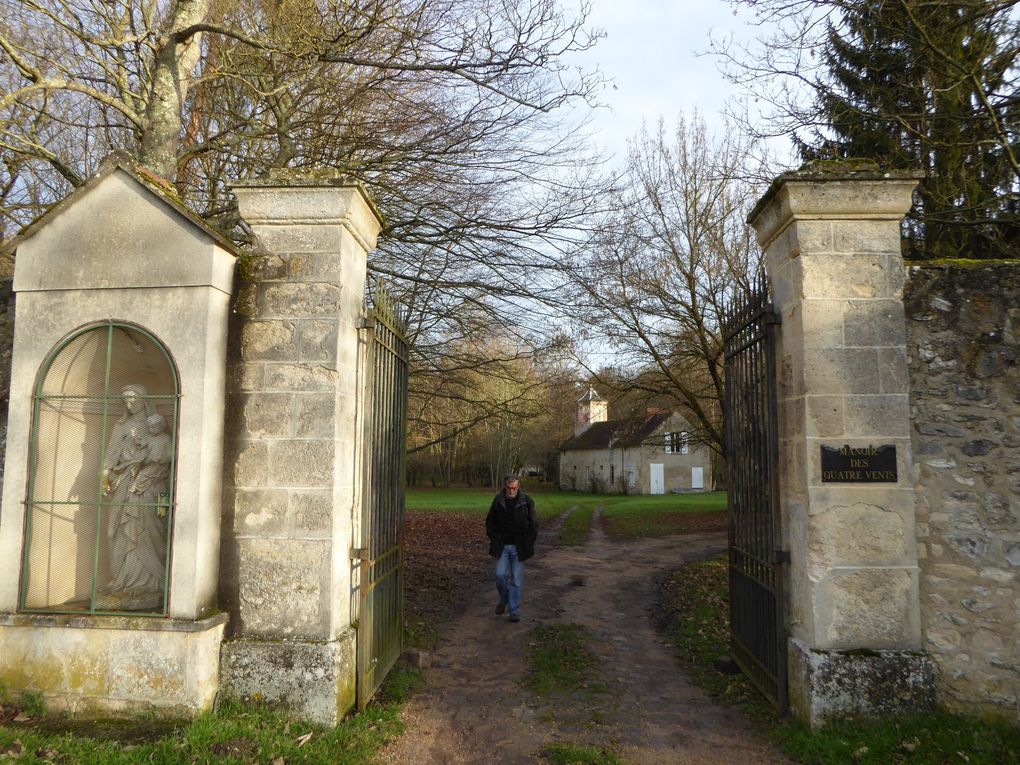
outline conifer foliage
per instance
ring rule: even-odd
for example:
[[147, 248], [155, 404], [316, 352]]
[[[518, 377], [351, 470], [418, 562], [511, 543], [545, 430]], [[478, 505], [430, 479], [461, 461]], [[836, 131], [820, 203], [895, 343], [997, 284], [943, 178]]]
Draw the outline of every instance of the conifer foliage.
[[866, 158], [876, 160], [882, 169], [918, 169], [923, 175], [916, 206], [908, 222], [909, 256], [921, 258], [960, 257], [1015, 257], [1020, 251], [1020, 99], [1017, 94], [1020, 47], [1020, 2], [1013, 0], [739, 0], [780, 31], [763, 40], [764, 53], [726, 54], [735, 79], [763, 90], [782, 79], [800, 86], [782, 88], [785, 100], [766, 93], [762, 97], [774, 106], [775, 127], [792, 131], [803, 159]]

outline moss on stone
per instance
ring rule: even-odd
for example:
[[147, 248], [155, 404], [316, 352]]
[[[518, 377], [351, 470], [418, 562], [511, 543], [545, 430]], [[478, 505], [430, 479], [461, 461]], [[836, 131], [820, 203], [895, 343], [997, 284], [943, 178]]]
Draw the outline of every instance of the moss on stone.
[[844, 158], [846, 159], [830, 160], [817, 159], [807, 162], [800, 167], [799, 172], [810, 173], [824, 173], [839, 174], [855, 172], [881, 172], [880, 166], [874, 159], [866, 158]]
[[926, 260], [908, 261], [910, 266], [925, 267], [941, 267], [948, 266], [966, 269], [972, 269], [994, 265], [1009, 265], [1020, 266], [1020, 259], [1012, 259], [1008, 258], [996, 259], [948, 258]]

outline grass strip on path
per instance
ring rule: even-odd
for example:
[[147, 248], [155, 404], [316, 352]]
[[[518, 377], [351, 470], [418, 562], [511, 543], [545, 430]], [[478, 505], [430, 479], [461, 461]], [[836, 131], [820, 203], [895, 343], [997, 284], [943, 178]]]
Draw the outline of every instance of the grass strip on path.
[[587, 541], [595, 508], [591, 505], [574, 509], [565, 519], [556, 536], [556, 544], [568, 546], [584, 546]]
[[529, 643], [529, 668], [524, 684], [538, 695], [547, 696], [554, 692], [569, 692], [591, 688], [593, 684], [592, 671], [596, 664], [594, 654], [589, 647], [591, 637], [587, 628], [577, 624], [548, 624], [535, 627], [528, 633]]
[[542, 752], [543, 758], [553, 765], [625, 765], [613, 752], [603, 748], [567, 743], [554, 743], [547, 746]]
[[1020, 762], [1020, 731], [1013, 720], [977, 718], [943, 711], [866, 720], [845, 720], [814, 731], [792, 718], [777, 719], [772, 708], [742, 674], [730, 675], [717, 670], [729, 657], [727, 559], [720, 557], [688, 565], [673, 574], [660, 589], [660, 604], [666, 627], [679, 661], [692, 678], [718, 698], [740, 705], [785, 754], [801, 763], [816, 765], [995, 765]]

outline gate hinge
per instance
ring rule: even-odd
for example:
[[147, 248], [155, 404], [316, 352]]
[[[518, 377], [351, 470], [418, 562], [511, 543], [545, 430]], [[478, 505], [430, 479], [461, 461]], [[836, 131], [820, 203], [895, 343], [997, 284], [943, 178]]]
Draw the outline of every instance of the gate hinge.
[[361, 319], [359, 326], [360, 329], [373, 329], [376, 324], [376, 319], [373, 317], [365, 317]]
[[774, 563], [779, 564], [789, 564], [791, 560], [790, 552], [786, 550], [776, 549], [774, 552]]
[[366, 555], [368, 551], [367, 548], [357, 547], [351, 549], [351, 559], [354, 560], [359, 559], [363, 559]]

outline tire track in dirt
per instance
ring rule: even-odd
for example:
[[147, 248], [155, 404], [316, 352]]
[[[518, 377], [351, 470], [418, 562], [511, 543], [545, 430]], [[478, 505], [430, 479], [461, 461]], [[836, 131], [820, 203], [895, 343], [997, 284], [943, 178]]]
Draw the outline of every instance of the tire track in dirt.
[[[782, 763], [787, 762], [748, 729], [748, 723], [736, 709], [718, 706], [680, 671], [667, 644], [654, 626], [656, 584], [677, 566], [725, 549], [725, 536], [714, 532], [616, 544], [606, 541], [597, 510], [587, 544], [582, 547], [548, 547], [543, 541], [554, 536], [558, 523], [542, 533], [535, 557], [527, 563], [521, 622], [515, 624], [492, 613], [496, 600], [494, 585], [474, 594], [467, 611], [445, 629], [426, 675], [426, 686], [402, 711], [406, 732], [383, 750], [379, 761], [404, 765], [478, 765], [496, 762], [519, 765], [543, 762], [539, 752], [552, 741], [611, 747], [628, 765], [728, 765], [735, 762]], [[599, 660], [598, 678], [607, 691], [593, 690], [545, 698], [532, 694], [522, 685], [527, 671], [528, 631], [538, 624], [584, 624]]]

